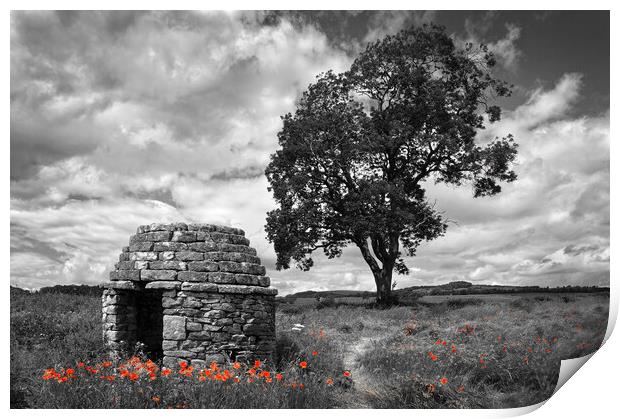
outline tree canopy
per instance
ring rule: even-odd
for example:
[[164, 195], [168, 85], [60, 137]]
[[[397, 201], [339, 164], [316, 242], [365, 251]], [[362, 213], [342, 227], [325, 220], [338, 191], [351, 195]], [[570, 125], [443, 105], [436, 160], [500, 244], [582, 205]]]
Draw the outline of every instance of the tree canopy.
[[419, 243], [442, 236], [447, 228], [445, 217], [428, 200], [424, 187], [427, 180], [455, 185], [471, 184], [474, 197], [495, 195], [501, 191], [500, 182], [512, 182], [517, 178], [512, 168], [518, 147], [510, 134], [483, 144], [476, 142], [476, 132], [501, 118], [501, 108], [491, 101], [511, 94], [510, 86], [490, 75], [496, 60], [485, 45], [458, 48], [442, 27], [434, 24], [402, 31], [370, 44], [355, 60], [348, 71], [339, 74], [329, 71], [320, 75], [301, 96], [294, 114], [288, 113], [282, 117], [283, 126], [278, 135], [280, 148], [271, 157], [266, 173], [277, 207], [268, 213], [266, 228], [269, 241], [273, 243], [277, 256], [277, 269], [287, 269], [294, 260], [300, 269], [309, 270], [313, 264], [312, 253], [319, 248], [330, 258], [340, 256], [344, 247], [355, 243], [374, 275], [380, 301], [389, 301], [393, 269], [402, 274], [409, 272], [402, 255], [414, 256]]

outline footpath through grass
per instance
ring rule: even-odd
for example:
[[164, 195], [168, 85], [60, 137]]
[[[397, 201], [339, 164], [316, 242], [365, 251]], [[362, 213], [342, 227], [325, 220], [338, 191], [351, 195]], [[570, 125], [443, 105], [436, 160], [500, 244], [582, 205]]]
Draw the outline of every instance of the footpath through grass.
[[273, 363], [212, 365], [202, 371], [183, 364], [169, 371], [144, 358], [127, 356], [122, 362], [107, 359], [101, 347], [100, 298], [48, 294], [16, 296], [11, 299], [11, 406], [37, 408], [418, 408], [516, 407], [536, 403], [548, 397], [554, 389], [561, 359], [585, 355], [600, 346], [607, 324], [608, 294], [514, 297], [511, 302], [496, 302], [487, 298], [462, 300], [454, 299], [437, 304], [417, 304], [383, 310], [356, 305], [308, 306], [282, 305], [277, 310], [277, 356]]

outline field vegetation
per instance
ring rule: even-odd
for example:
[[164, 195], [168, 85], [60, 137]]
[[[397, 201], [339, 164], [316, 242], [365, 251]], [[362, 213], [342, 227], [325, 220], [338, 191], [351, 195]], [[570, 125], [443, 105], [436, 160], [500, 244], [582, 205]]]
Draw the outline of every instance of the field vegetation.
[[100, 301], [98, 297], [61, 294], [28, 294], [11, 292], [11, 406], [15, 408], [500, 408], [530, 405], [548, 398], [555, 388], [561, 360], [586, 355], [599, 347], [606, 332], [609, 302], [607, 293], [536, 294], [463, 296], [430, 296], [408, 304], [385, 309], [374, 308], [368, 299], [297, 299], [279, 303], [276, 316], [278, 353], [272, 363], [212, 365], [202, 368], [185, 365], [169, 370], [143, 357], [138, 348], [120, 360], [109, 359], [102, 348], [100, 326]]

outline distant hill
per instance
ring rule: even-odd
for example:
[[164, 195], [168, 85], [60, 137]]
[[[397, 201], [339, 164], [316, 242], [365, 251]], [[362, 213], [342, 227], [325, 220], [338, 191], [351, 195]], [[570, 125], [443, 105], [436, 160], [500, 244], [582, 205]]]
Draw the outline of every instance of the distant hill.
[[[545, 292], [552, 293], [577, 293], [600, 292], [609, 292], [609, 287], [603, 287], [571, 286], [548, 288], [550, 287], [528, 286], [476, 285], [466, 281], [455, 281], [445, 284], [439, 285], [419, 286], [415, 286], [394, 290], [393, 293], [398, 299], [405, 299], [418, 298], [427, 295], [461, 295], [484, 294], [504, 294]], [[331, 291], [306, 291], [295, 293], [280, 297], [280, 299], [309, 298], [326, 298], [330, 297], [334, 298], [353, 297], [367, 298], [374, 297], [377, 293], [369, 291], [335, 290]]]
[[97, 296], [101, 296], [102, 291], [101, 287], [88, 285], [56, 285], [48, 287], [43, 287], [36, 291], [31, 291], [10, 285], [10, 296], [17, 296], [35, 293], [48, 294], [67, 294], [74, 295]]
[[48, 287], [43, 287], [37, 292], [44, 294], [67, 294], [74, 295], [97, 296], [101, 296], [102, 290], [99, 286], [93, 285], [57, 285]]
[[10, 286], [10, 295], [11, 297], [15, 296], [26, 295], [32, 293], [28, 290], [26, 290], [18, 287]]

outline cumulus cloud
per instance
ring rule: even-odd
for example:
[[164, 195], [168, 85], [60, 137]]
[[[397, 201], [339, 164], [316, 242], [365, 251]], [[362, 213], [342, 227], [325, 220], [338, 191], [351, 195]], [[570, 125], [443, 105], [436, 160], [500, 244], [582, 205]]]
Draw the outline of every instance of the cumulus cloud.
[[493, 25], [497, 20], [497, 13], [491, 11], [486, 13], [478, 19], [467, 18], [465, 21], [465, 37], [456, 36], [457, 44], [463, 44], [467, 42], [477, 45], [484, 43], [495, 56], [501, 66], [513, 72], [517, 69], [520, 60], [523, 54], [521, 50], [517, 47], [517, 43], [521, 36], [521, 28], [515, 24], [509, 22], [505, 24], [506, 33], [504, 37], [497, 40], [488, 39], [488, 35]]
[[[263, 172], [271, 153], [275, 152], [281, 122], [279, 116], [294, 109], [295, 101], [317, 74], [328, 69], [345, 70], [361, 41], [375, 39], [409, 24], [429, 21], [434, 15], [393, 12], [373, 13], [360, 39], [350, 39], [347, 48], [341, 32], [335, 43], [320, 26], [294, 15], [253, 12], [214, 13], [174, 12], [13, 12], [11, 16], [11, 284], [32, 288], [59, 283], [95, 283], [102, 282], [137, 225], [161, 221], [193, 221], [221, 223], [242, 227], [260, 255], [281, 294], [309, 289], [372, 289], [374, 281], [357, 248], [347, 248], [341, 258], [331, 260], [319, 255], [312, 271], [276, 271], [274, 250], [264, 237], [265, 213], [274, 207]], [[455, 223], [445, 237], [420, 247], [418, 257], [410, 259], [411, 275], [396, 278], [399, 287], [461, 279], [480, 283], [607, 284], [609, 265], [609, 115], [572, 116], [583, 87], [583, 76], [571, 73], [563, 75], [552, 88], [531, 89], [526, 101], [479, 135], [480, 142], [512, 132], [519, 143], [519, 179], [494, 198], [474, 199], [469, 189], [428, 184], [429, 194]], [[515, 66], [521, 54], [515, 47], [520, 33], [514, 25], [493, 48], [507, 66]]]

